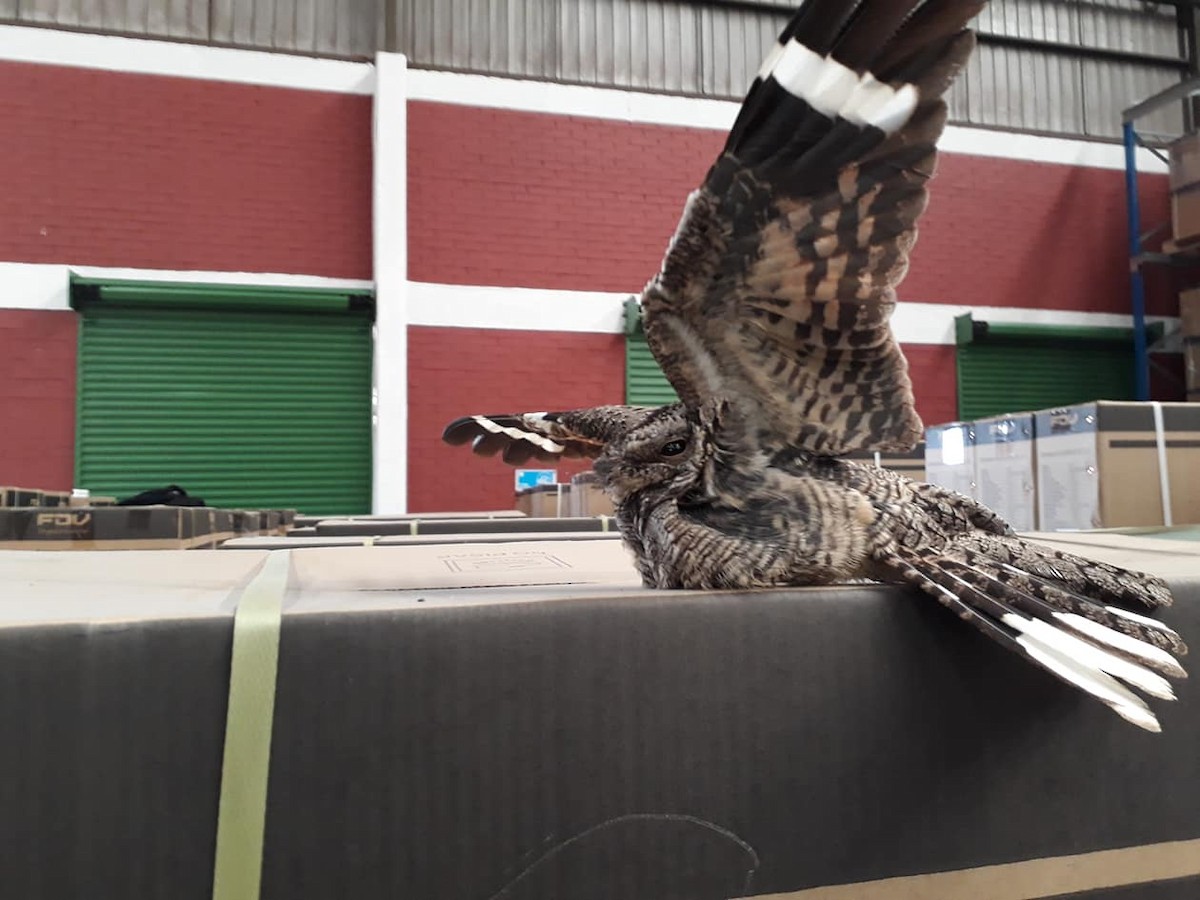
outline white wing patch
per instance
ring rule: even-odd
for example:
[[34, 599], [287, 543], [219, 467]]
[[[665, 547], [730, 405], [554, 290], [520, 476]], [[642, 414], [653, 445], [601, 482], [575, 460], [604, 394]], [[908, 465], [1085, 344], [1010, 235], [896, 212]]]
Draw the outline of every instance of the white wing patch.
[[781, 50], [777, 45], [762, 66], [789, 94], [807, 102], [820, 113], [830, 118], [839, 117], [856, 125], [876, 127], [888, 134], [894, 133], [906, 123], [916, 109], [919, 97], [916, 87], [908, 83], [896, 87], [880, 82], [868, 72], [860, 76], [853, 70], [829, 56], [823, 57], [794, 39]]
[[474, 415], [473, 420], [488, 432], [496, 434], [503, 434], [515, 440], [522, 440], [527, 441], [551, 453], [564, 453], [565, 447], [548, 438], [533, 432], [525, 431], [515, 428], [501, 425], [482, 415]]

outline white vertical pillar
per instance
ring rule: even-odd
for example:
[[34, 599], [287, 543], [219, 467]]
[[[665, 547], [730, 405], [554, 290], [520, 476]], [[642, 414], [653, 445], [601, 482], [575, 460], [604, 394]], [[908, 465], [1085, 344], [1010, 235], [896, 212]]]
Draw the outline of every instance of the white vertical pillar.
[[374, 352], [373, 513], [399, 513], [407, 510], [408, 437], [407, 260], [407, 60], [402, 54], [378, 52], [375, 59], [376, 77], [373, 110], [373, 274], [375, 285], [376, 313]]

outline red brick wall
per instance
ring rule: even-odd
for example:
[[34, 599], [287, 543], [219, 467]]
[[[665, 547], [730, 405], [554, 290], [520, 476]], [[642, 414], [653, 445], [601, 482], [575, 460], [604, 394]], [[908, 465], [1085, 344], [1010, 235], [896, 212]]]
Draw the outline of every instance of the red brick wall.
[[[409, 328], [409, 508], [417, 512], [512, 508], [514, 470], [497, 459], [475, 457], [466, 448], [446, 446], [439, 438], [445, 425], [458, 415], [563, 409], [624, 401], [624, 335], [418, 327]], [[564, 478], [590, 466], [570, 461], [558, 469]]]
[[75, 314], [68, 311], [0, 310], [0, 427], [4, 430], [0, 443], [0, 484], [50, 490], [68, 490], [73, 486], [74, 436], [77, 331]]
[[0, 120], [6, 139], [0, 141], [0, 260], [193, 270], [261, 271], [371, 278], [371, 97], [40, 65], [0, 62]]
[[[723, 135], [710, 131], [414, 102], [409, 105], [410, 276], [419, 281], [637, 292], [657, 268], [688, 193], [697, 185], [721, 146]], [[902, 300], [1125, 313], [1129, 307], [1123, 175], [1122, 171], [943, 154], [909, 277], [901, 288]], [[1143, 177], [1143, 212], [1148, 224], [1166, 216], [1166, 176]]]

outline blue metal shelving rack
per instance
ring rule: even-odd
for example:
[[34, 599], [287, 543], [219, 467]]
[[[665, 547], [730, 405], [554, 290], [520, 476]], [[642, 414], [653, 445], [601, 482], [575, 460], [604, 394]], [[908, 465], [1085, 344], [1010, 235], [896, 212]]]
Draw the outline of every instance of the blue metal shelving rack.
[[1137, 121], [1169, 104], [1184, 104], [1187, 131], [1195, 125], [1189, 100], [1200, 94], [1200, 76], [1177, 84], [1125, 110], [1122, 115], [1125, 156], [1125, 183], [1128, 221], [1132, 311], [1135, 352], [1135, 395], [1138, 400], [1149, 400], [1149, 347], [1145, 317], [1145, 288], [1143, 268], [1154, 265], [1200, 265], [1200, 247], [1191, 247], [1183, 251], [1154, 253], [1146, 251], [1144, 244], [1170, 227], [1169, 221], [1143, 233], [1136, 162], [1138, 147], [1142, 147], [1167, 163], [1167, 156], [1158, 148], [1150, 145], [1137, 130]]

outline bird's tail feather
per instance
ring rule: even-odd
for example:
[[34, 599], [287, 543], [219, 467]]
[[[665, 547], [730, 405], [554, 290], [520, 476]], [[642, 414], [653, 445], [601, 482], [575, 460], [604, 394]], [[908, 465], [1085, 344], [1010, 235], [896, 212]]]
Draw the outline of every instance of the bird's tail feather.
[[[1171, 686], [1164, 676], [1180, 678], [1187, 674], [1171, 654], [1187, 652], [1180, 636], [1161, 623], [1104, 606], [1060, 579], [1058, 584], [1030, 574], [1005, 557], [954, 543], [936, 553], [894, 546], [877, 557], [888, 571], [932, 596], [989, 637], [1071, 685], [1099, 699], [1124, 719], [1150, 731], [1160, 731], [1156, 716], [1135, 690], [1163, 700], [1175, 699]], [[1126, 579], [1133, 581], [1144, 576], [1127, 572]]]
[[956, 538], [956, 546], [976, 551], [998, 561], [1003, 561], [1029, 575], [1045, 581], [1061, 583], [1071, 590], [1103, 603], [1132, 604], [1151, 610], [1172, 605], [1172, 598], [1169, 587], [1161, 578], [1144, 573], [1132, 573], [1127, 570], [1060, 551], [1012, 536], [969, 534]]

